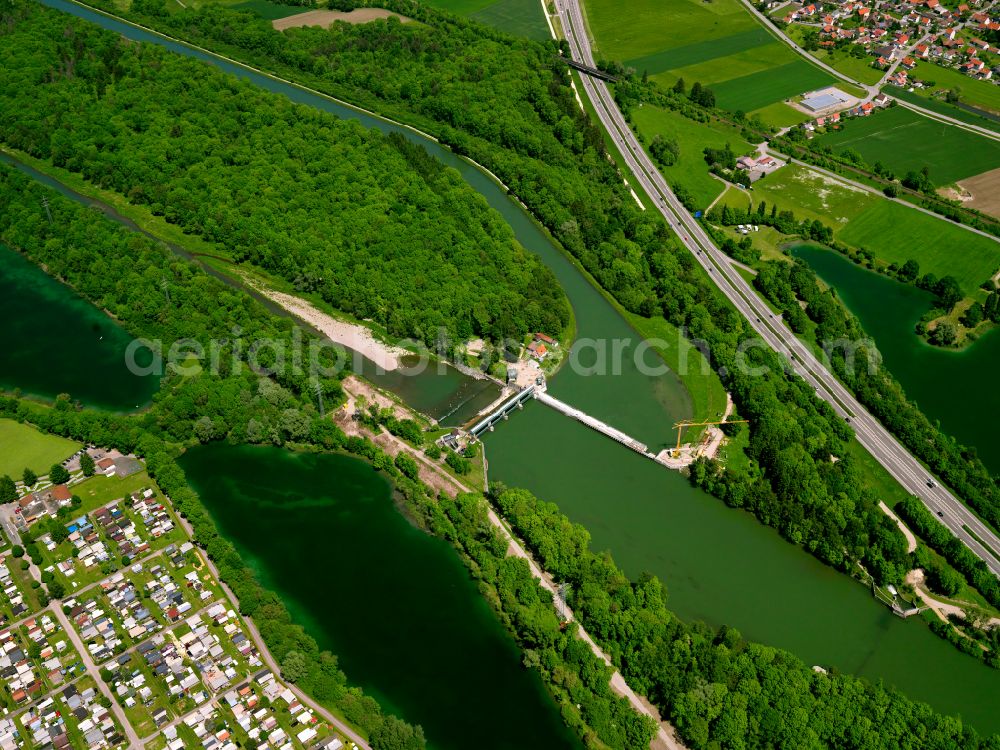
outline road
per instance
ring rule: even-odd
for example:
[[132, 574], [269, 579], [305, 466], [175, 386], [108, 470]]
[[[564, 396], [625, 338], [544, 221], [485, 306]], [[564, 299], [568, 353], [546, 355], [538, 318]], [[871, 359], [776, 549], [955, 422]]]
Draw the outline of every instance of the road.
[[87, 648], [62, 610], [61, 602], [54, 602], [47, 608], [56, 618], [77, 651], [88, 674], [93, 680], [100, 691], [110, 703], [110, 709], [125, 733], [129, 742], [129, 750], [140, 750], [143, 745], [135, 730], [128, 721], [121, 707], [102, 678]]
[[[900, 59], [913, 51], [914, 47], [928, 39], [930, 35], [916, 41], [907, 48], [878, 84], [868, 85], [854, 79], [816, 58], [800, 46], [772, 22], [769, 17], [759, 11], [750, 0], [742, 0], [743, 5], [764, 25], [766, 29], [802, 57], [840, 80], [863, 89], [868, 93], [867, 101], [874, 97], [897, 66]], [[1000, 135], [994, 130], [976, 125], [890, 96], [901, 106], [935, 120], [996, 140], [1000, 140]], [[965, 24], [958, 24], [959, 29]]]
[[[691, 214], [682, 206], [635, 137], [604, 82], [584, 75], [581, 79], [585, 93], [592, 103], [602, 124], [610, 135], [637, 182], [642, 186], [678, 237], [767, 346], [785, 357], [791, 368], [808, 382], [841, 418], [849, 419], [859, 441], [907, 491], [918, 497], [941, 522], [987, 564], [995, 576], [1000, 573], [1000, 539], [956, 497], [934, 480], [925, 468], [876, 420], [768, 307], [730, 263]], [[573, 57], [588, 66], [594, 63], [579, 0], [557, 0], [557, 11]], [[970, 528], [985, 544], [981, 543], [964, 529]]]

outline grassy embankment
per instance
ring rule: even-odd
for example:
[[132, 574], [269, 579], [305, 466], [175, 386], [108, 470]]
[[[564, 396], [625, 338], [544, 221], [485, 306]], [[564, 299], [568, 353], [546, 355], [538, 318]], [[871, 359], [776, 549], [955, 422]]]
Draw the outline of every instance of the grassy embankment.
[[47, 474], [50, 467], [65, 460], [79, 449], [79, 444], [57, 436], [44, 434], [26, 425], [7, 419], [0, 419], [0, 475], [8, 475], [18, 481], [24, 469], [29, 467], [39, 475]]

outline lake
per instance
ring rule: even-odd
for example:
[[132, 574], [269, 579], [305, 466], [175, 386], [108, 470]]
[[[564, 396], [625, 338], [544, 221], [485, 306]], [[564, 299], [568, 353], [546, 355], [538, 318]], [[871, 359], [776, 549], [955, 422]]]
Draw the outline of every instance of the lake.
[[964, 350], [954, 351], [932, 346], [915, 334], [915, 327], [921, 316], [932, 307], [933, 298], [929, 293], [859, 266], [833, 250], [812, 244], [798, 244], [792, 247], [792, 254], [806, 261], [825, 283], [833, 287], [848, 309], [857, 316], [866, 332], [874, 339], [888, 369], [902, 385], [906, 393], [931, 420], [938, 420], [942, 429], [961, 443], [973, 447], [991, 472], [1000, 475], [1000, 442], [997, 438], [996, 425], [983, 416], [1000, 414], [1000, 389], [996, 386], [1000, 369], [1000, 331], [993, 330]]
[[114, 320], [15, 251], [0, 245], [0, 353], [0, 387], [9, 390], [20, 388], [24, 393], [51, 399], [64, 392], [87, 405], [117, 411], [130, 411], [146, 405], [158, 388], [158, 377], [133, 375], [126, 366], [126, 350], [133, 339]]
[[391, 484], [365, 461], [345, 455], [296, 454], [280, 449], [216, 444], [189, 449], [180, 462], [220, 529], [258, 573], [263, 584], [280, 595], [294, 617], [323, 647], [334, 652], [352, 684], [360, 685], [387, 710], [424, 727], [431, 748], [580, 748], [538, 675], [523, 668], [519, 648], [498, 621], [451, 545], [412, 526], [394, 506]]

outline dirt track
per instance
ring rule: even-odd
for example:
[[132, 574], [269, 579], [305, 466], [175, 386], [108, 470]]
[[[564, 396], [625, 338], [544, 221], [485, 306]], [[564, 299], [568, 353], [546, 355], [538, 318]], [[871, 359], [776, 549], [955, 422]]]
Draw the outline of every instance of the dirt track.
[[271, 26], [280, 31], [290, 28], [308, 26], [318, 26], [327, 27], [336, 21], [342, 21], [354, 24], [365, 23], [375, 20], [394, 16], [405, 24], [413, 19], [379, 8], [357, 8], [349, 12], [326, 10], [315, 10], [274, 20]]
[[995, 217], [1000, 218], [1000, 168], [991, 170], [961, 181], [957, 184], [973, 195], [973, 199], [964, 205], [980, 210]]

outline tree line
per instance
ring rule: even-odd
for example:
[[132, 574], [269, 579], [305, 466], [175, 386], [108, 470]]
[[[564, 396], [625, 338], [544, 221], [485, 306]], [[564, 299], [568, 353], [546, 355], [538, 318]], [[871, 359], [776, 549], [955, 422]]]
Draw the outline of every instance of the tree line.
[[[751, 420], [751, 468], [735, 471], [712, 465], [697, 470], [697, 483], [733, 506], [745, 508], [824, 561], [847, 572], [861, 559], [881, 581], [898, 581], [907, 562], [903, 537], [878, 508], [878, 499], [845, 449], [851, 431], [775, 353], [752, 348], [748, 364], [766, 366], [768, 374], [750, 378], [737, 363], [737, 349], [756, 334], [714, 287], [686, 249], [675, 241], [664, 221], [636, 206], [605, 150], [601, 132], [576, 105], [566, 67], [558, 60], [559, 44], [525, 41], [407, 0], [389, 0], [378, 5], [421, 22], [403, 25], [391, 19], [362, 24], [276, 31], [259, 17], [218, 6], [182, 11], [161, 19], [136, 17], [166, 31], [419, 126], [495, 172], [593, 276], [629, 310], [647, 316], [660, 315], [710, 346], [713, 367], [722, 374], [740, 412]], [[999, 492], [981, 463], [935, 429], [880, 368], [877, 377], [853, 384], [860, 399], [956, 490], [986, 515], [1000, 513]], [[671, 93], [663, 95], [696, 118], [713, 116], [686, 97]], [[843, 332], [845, 323], [830, 319], [829, 330]], [[642, 88], [640, 83], [627, 84], [625, 94]]]
[[510, 228], [459, 176], [398, 134], [387, 136], [305, 106], [155, 45], [126, 43], [118, 35], [39, 6], [25, 8], [6, 26], [0, 56], [0, 141], [80, 175], [98, 187], [115, 192], [216, 245], [235, 261], [263, 268], [358, 319], [371, 319], [391, 335], [433, 343], [442, 329], [459, 341], [478, 335], [495, 340], [541, 330], [558, 337], [569, 321], [569, 305], [549, 269], [517, 243]]
[[726, 626], [716, 629], [700, 623], [685, 624], [667, 610], [667, 588], [654, 576], [646, 574], [633, 582], [617, 567], [609, 553], [592, 553], [588, 531], [563, 516], [554, 504], [541, 501], [528, 492], [496, 486], [490, 498], [544, 566], [557, 580], [570, 583], [570, 604], [586, 629], [612, 657], [634, 689], [650, 698], [676, 728], [689, 748], [814, 747], [865, 748], [999, 748], [1000, 737], [983, 738], [957, 718], [938, 715], [928, 705], [910, 700], [895, 690], [835, 671], [820, 674], [786, 651], [744, 641], [739, 632]]

